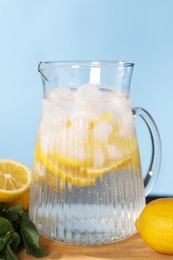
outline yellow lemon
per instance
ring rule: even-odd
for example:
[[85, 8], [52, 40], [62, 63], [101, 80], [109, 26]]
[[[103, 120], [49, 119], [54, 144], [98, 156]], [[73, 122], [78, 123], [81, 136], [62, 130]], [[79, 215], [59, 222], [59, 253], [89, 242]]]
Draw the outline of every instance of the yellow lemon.
[[29, 187], [31, 183], [31, 173], [28, 167], [18, 162], [10, 160], [5, 159], [1, 159], [0, 162], [0, 202], [4, 203], [13, 201], [18, 199]]
[[8, 209], [10, 206], [13, 206], [17, 204], [21, 204], [24, 210], [28, 211], [29, 210], [29, 206], [30, 192], [30, 188], [29, 188], [23, 193], [22, 194], [17, 200], [15, 200], [10, 202], [9, 201], [6, 205]]
[[136, 222], [136, 227], [141, 237], [146, 244], [153, 249], [161, 253], [168, 254], [173, 254], [173, 198], [166, 198], [162, 199], [158, 199], [151, 202], [146, 206], [139, 217]]

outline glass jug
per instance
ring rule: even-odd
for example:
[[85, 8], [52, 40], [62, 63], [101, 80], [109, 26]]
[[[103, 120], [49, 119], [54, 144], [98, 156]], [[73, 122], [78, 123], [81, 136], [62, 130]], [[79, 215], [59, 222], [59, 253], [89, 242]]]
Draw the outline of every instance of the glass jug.
[[[159, 171], [161, 156], [161, 146], [158, 130], [151, 116], [142, 108], [131, 108], [130, 99], [130, 87], [134, 64], [126, 62], [41, 62], [39, 66], [44, 88], [43, 108], [36, 145], [33, 178], [30, 203], [30, 217], [37, 227], [41, 234], [51, 239], [71, 244], [86, 245], [99, 245], [124, 239], [136, 233], [135, 222], [145, 205], [145, 197], [150, 191], [155, 181]], [[141, 169], [139, 150], [134, 121], [135, 116], [140, 116], [147, 125], [151, 137], [152, 151], [152, 157], [148, 172], [143, 180]]]

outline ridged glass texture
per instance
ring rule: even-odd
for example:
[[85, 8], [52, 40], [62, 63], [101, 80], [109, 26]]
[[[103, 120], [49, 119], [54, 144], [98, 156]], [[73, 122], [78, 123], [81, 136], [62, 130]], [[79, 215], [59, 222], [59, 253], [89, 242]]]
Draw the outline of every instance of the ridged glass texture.
[[136, 232], [135, 226], [135, 222], [145, 205], [143, 181], [136, 135], [129, 97], [121, 93], [100, 89], [99, 91], [95, 85], [87, 84], [76, 90], [71, 90], [64, 87], [55, 89], [49, 93], [48, 98], [43, 100], [43, 109], [37, 141], [35, 153], [34, 172], [33, 181], [31, 189], [30, 216], [40, 232], [45, 236], [55, 240], [67, 243], [81, 245], [99, 245], [124, 239]]

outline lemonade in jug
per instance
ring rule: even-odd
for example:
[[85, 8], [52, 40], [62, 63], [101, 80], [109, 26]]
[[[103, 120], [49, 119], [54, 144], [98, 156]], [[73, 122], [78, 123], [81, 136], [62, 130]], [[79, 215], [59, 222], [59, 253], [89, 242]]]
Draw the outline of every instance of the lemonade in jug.
[[[44, 86], [44, 96], [42, 106], [42, 112], [35, 152], [33, 180], [31, 189], [30, 212], [30, 217], [36, 225], [41, 234], [49, 238], [66, 243], [82, 245], [98, 245], [121, 240], [135, 233], [135, 222], [145, 205], [145, 188], [149, 192], [156, 178], [160, 163], [160, 140], [157, 128], [150, 115], [144, 109], [136, 108], [132, 111], [130, 100], [130, 83], [134, 64], [125, 62], [87, 62], [81, 63], [52, 62], [39, 64], [39, 70], [42, 75]], [[157, 145], [157, 151], [153, 152], [152, 160], [149, 171], [145, 177], [145, 186], [143, 179], [137, 137], [134, 122], [134, 115], [140, 115], [147, 124], [151, 134], [153, 149]]]

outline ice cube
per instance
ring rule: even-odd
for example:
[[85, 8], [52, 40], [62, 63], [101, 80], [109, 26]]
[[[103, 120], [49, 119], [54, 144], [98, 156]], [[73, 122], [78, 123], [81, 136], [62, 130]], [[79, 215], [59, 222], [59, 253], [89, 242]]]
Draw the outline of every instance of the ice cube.
[[39, 132], [40, 140], [41, 147], [44, 153], [51, 152], [55, 152], [57, 147], [59, 146], [59, 142], [63, 142], [61, 141], [68, 138], [68, 135], [65, 130], [67, 129], [66, 125], [69, 117], [64, 113], [59, 113], [61, 114], [55, 112], [55, 115], [53, 109], [49, 109], [51, 110], [49, 112], [45, 112], [42, 116], [42, 120], [41, 120]]
[[94, 138], [95, 140], [100, 142], [102, 143], [107, 142], [110, 135], [112, 134], [113, 128], [111, 124], [107, 122], [99, 122], [95, 124], [93, 128], [93, 132]]
[[94, 163], [95, 167], [99, 167], [103, 166], [104, 162], [105, 162], [105, 158], [103, 150], [101, 148], [97, 148], [94, 152]]
[[93, 92], [94, 93], [98, 92], [98, 89], [96, 84], [86, 83], [88, 84], [85, 84], [79, 87], [78, 88], [76, 91], [76, 93], [81, 94], [90, 94], [91, 92], [91, 96]]
[[57, 145], [58, 140], [58, 136], [57, 132], [58, 132], [56, 128], [52, 128], [47, 126], [47, 128], [40, 129], [39, 135], [40, 135], [39, 139], [42, 151], [44, 152], [44, 154], [55, 152], [55, 147], [59, 145]]
[[81, 124], [81, 128], [78, 124], [77, 127], [73, 124], [73, 122], [72, 121], [72, 126], [67, 129], [68, 128], [63, 128], [62, 131], [61, 138], [62, 138], [61, 140], [66, 142], [66, 141], [75, 145], [75, 144], [84, 145], [86, 142], [88, 135], [88, 130], [86, 126], [82, 126]]
[[79, 144], [72, 143], [69, 139], [69, 142], [68, 142], [64, 140], [64, 142], [60, 144], [57, 148], [57, 153], [64, 157], [69, 158], [76, 160], [81, 161], [81, 162], [86, 160], [87, 158], [86, 152], [84, 147], [82, 146], [77, 145]]
[[133, 116], [132, 111], [129, 111], [125, 114], [124, 114], [121, 120], [121, 125], [120, 132], [119, 132], [121, 136], [125, 136], [129, 138], [131, 138], [135, 137], [136, 133], [135, 129], [134, 120]]
[[78, 121], [83, 123], [84, 124], [88, 124], [88, 122], [93, 121], [95, 121], [99, 119], [100, 115], [98, 111], [89, 110], [84, 108], [83, 109], [79, 109], [77, 106], [76, 109], [73, 111], [72, 115], [72, 119], [74, 122], [78, 122]]
[[44, 99], [43, 102], [42, 107], [43, 105], [42, 118], [41, 123], [47, 125], [59, 127], [62, 125], [62, 121], [69, 116], [68, 114], [70, 113], [61, 106], [60, 106], [57, 104], [48, 100]]
[[42, 126], [39, 130], [39, 141], [42, 151], [46, 154], [48, 151], [49, 146], [50, 142], [51, 131], [47, 128], [46, 131], [44, 127], [42, 129]]
[[81, 86], [77, 89], [75, 94], [74, 96], [76, 101], [81, 102], [90, 102], [92, 104], [93, 102], [97, 102], [97, 103], [101, 101], [100, 99], [101, 95], [101, 91], [98, 88], [96, 84], [87, 83], [87, 84]]
[[122, 151], [114, 145], [108, 144], [107, 146], [107, 150], [109, 159], [118, 159], [122, 158]]
[[41, 163], [37, 163], [35, 168], [36, 174], [37, 174], [41, 177], [45, 177], [46, 175], [46, 170], [45, 166]]
[[111, 110], [116, 114], [119, 115], [126, 114], [130, 109], [131, 111], [130, 104], [130, 99], [123, 94], [118, 92], [111, 92], [113, 93], [109, 94], [110, 96], [109, 98]]
[[[65, 121], [63, 121], [60, 129], [57, 129], [52, 136], [52, 138], [53, 148], [48, 148], [51, 149], [53, 153], [61, 154], [63, 156], [72, 158], [77, 160], [81, 160], [82, 161], [86, 159], [86, 145], [88, 138], [88, 127], [85, 123], [85, 121], [79, 120], [75, 120], [74, 118], [70, 117]], [[49, 142], [51, 142], [50, 139]]]
[[56, 88], [50, 91], [49, 95], [48, 93], [48, 98], [50, 101], [59, 102], [69, 102], [73, 100], [74, 91], [72, 89], [62, 86], [57, 88]]

